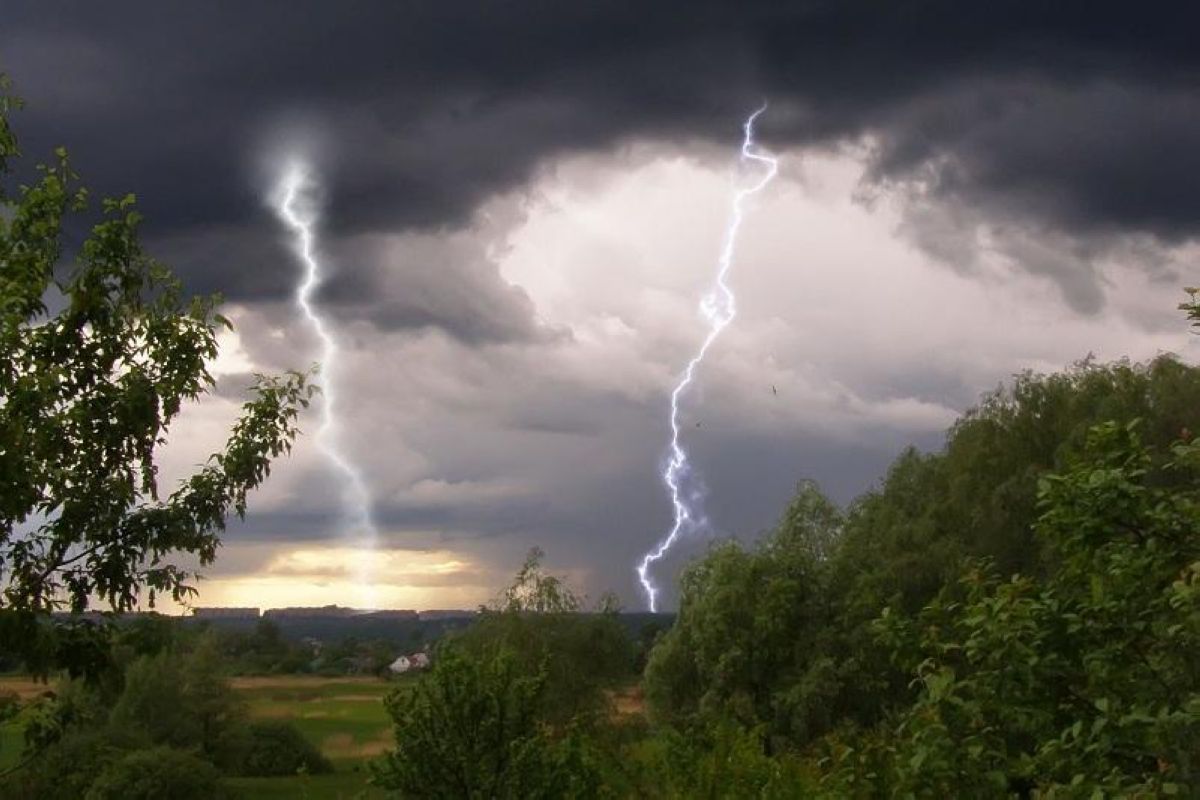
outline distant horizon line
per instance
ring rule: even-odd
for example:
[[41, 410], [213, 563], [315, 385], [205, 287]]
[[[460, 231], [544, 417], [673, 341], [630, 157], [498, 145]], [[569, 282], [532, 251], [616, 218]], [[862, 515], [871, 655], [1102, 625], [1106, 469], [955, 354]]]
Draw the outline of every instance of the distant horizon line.
[[[321, 606], [252, 607], [248, 606], [201, 606], [181, 608], [177, 614], [153, 609], [136, 609], [119, 612], [89, 609], [82, 612], [60, 611], [51, 612], [53, 616], [118, 616], [157, 615], [167, 617], [210, 619], [255, 617], [264, 618], [272, 612], [289, 612], [288, 616], [338, 617], [342, 618], [383, 614], [426, 615], [437, 615], [441, 617], [472, 616], [480, 613], [481, 607], [470, 609], [437, 608], [420, 610], [408, 608], [388, 608], [364, 609], [334, 604]], [[672, 615], [676, 612], [652, 612], [641, 610], [621, 610], [620, 614], [653, 614], [657, 616]], [[308, 615], [296, 612], [313, 612]]]

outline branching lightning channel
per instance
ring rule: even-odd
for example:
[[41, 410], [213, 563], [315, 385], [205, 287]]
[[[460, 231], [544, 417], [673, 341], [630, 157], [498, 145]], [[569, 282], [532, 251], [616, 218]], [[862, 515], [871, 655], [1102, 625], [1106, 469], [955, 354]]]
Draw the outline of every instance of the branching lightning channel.
[[[377, 531], [372, 515], [370, 497], [359, 469], [342, 451], [337, 440], [335, 419], [336, 415], [335, 368], [338, 352], [337, 343], [313, 304], [312, 295], [321, 281], [321, 265], [315, 250], [315, 227], [317, 216], [311, 196], [315, 187], [309, 166], [302, 160], [294, 160], [286, 166], [275, 195], [277, 215], [294, 236], [295, 251], [303, 266], [303, 277], [295, 293], [296, 303], [320, 341], [319, 376], [322, 386], [321, 421], [316, 436], [316, 445], [345, 481], [343, 497], [350, 523], [353, 544], [373, 549], [377, 542]], [[369, 575], [356, 575], [361, 590], [369, 593], [372, 582]], [[367, 570], [370, 559], [360, 559], [360, 570]]]
[[672, 503], [674, 519], [673, 525], [665, 538], [643, 557], [636, 571], [647, 598], [650, 612], [656, 612], [658, 591], [650, 575], [650, 567], [667, 553], [684, 530], [704, 521], [699, 496], [688, 497], [682, 485], [689, 472], [688, 452], [680, 444], [679, 406], [681, 398], [693, 381], [696, 370], [711, 346], [736, 315], [735, 295], [726, 280], [732, 267], [738, 235], [744, 216], [744, 205], [747, 199], [761, 190], [775, 177], [778, 166], [776, 158], [756, 147], [754, 140], [754, 123], [767, 107], [765, 103], [750, 115], [743, 125], [744, 135], [740, 152], [742, 164], [749, 162], [766, 167], [762, 177], [751, 185], [738, 189], [733, 195], [731, 213], [718, 263], [718, 269], [713, 289], [702, 298], [699, 309], [710, 328], [699, 349], [687, 364], [670, 396], [670, 430], [669, 457], [662, 476]]

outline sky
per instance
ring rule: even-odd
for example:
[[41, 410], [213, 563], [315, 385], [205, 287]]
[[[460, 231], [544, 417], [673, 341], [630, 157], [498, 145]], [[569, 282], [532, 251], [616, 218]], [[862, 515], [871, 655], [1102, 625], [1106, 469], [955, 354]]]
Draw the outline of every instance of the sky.
[[611, 589], [631, 609], [644, 607], [633, 565], [671, 526], [671, 509], [659, 476], [667, 453], [669, 393], [706, 330], [696, 305], [711, 283], [736, 186], [742, 120], [766, 99], [758, 141], [779, 160], [779, 176], [749, 203], [730, 278], [739, 313], [711, 350], [681, 408], [684, 441], [705, 484], [709, 530], [689, 535], [656, 570], [671, 608], [674, 576], [716, 538], [754, 539], [776, 521], [799, 480], [814, 479], [840, 504], [871, 488], [905, 446], [936, 450], [956, 416], [1020, 370], [1057, 371], [1084, 357], [1143, 360], [1170, 351], [1194, 362], [1200, 352], [1177, 310], [1182, 286], [1199, 282], [1200, 59], [1191, 4], [1052, 3], [396, 3], [240, 2], [89, 4], [8, 0], [0, 30], [0, 66], [27, 104], [14, 120], [26, 170], [62, 143], [95, 195], [138, 194], [146, 250], [172, 266], [190, 292], [222, 294], [236, 331], [223, 334], [214, 394], [181, 415], [159, 457], [169, 487], [222, 444], [255, 373], [309, 368], [320, 347], [294, 300], [302, 269], [268, 200], [289, 156], [308, 159], [319, 186], [319, 253], [327, 272], [313, 299], [338, 343], [336, 440], [365, 477], [380, 538], [372, 551], [351, 541], [341, 477], [315, 445], [319, 408], [304, 415], [304, 435], [226, 534], [217, 562], [206, 570], [197, 604], [470, 608], [496, 595], [533, 545], [593, 599]]

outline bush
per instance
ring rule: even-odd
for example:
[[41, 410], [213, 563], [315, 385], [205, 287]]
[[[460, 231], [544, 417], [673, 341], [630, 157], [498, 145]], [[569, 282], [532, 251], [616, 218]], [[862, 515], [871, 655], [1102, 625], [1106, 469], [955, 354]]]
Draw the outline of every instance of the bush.
[[0, 789], [0, 798], [37, 798], [41, 800], [78, 800], [83, 797], [97, 775], [123, 754], [121, 748], [112, 741], [105, 731], [92, 730], [85, 732], [72, 733], [45, 749], [25, 768], [6, 778]]
[[405, 796], [448, 798], [545, 798], [590, 796], [597, 793], [600, 780], [588, 740], [574, 732], [554, 738], [539, 718], [545, 684], [545, 673], [527, 674], [513, 655], [505, 650], [490, 658], [467, 658], [452, 649], [441, 656], [430, 671], [410, 690], [404, 688], [393, 691], [384, 702], [395, 723], [397, 749], [374, 767], [376, 784]]
[[546, 573], [541, 564], [542, 552], [535, 548], [500, 601], [481, 613], [475, 623], [448, 641], [442, 650], [455, 649], [466, 658], [483, 661], [496, 658], [502, 651], [515, 660], [518, 669], [528, 675], [541, 673], [544, 681], [540, 691], [539, 719], [560, 726], [577, 717], [601, 710], [607, 701], [606, 690], [633, 679], [634, 649], [630, 636], [616, 615], [615, 600], [608, 598], [595, 613], [582, 612], [583, 600], [562, 579]]
[[681, 603], [675, 624], [655, 645], [645, 671], [646, 696], [656, 720], [684, 726], [733, 719], [748, 729], [763, 725], [767, 748], [787, 737], [802, 740], [824, 732], [830, 725], [831, 701], [840, 686], [840, 672], [820, 646], [830, 623], [827, 594], [827, 554], [843, 522], [841, 513], [812, 483], [803, 483], [774, 531], [751, 550], [735, 542], [720, 543], [687, 569], [681, 582]]
[[[907, 665], [920, 691], [913, 705], [865, 738], [831, 750], [835, 767], [827, 782], [837, 796], [950, 796], [1129, 797], [1192, 796], [1200, 780], [1200, 603], [1200, 442], [1176, 444], [1165, 460], [1141, 442], [1136, 424], [1107, 423], [1091, 429], [1082, 456], [1040, 482], [1037, 534], [1057, 565], [1046, 577], [1002, 576], [989, 561], [980, 563], [913, 618], [886, 612], [875, 626], [899, 663]], [[1159, 485], [1151, 468], [1158, 461], [1186, 488]]]
[[14, 692], [10, 690], [0, 690], [0, 723], [16, 715], [20, 707], [19, 696]]
[[266, 721], [251, 724], [248, 729], [244, 754], [239, 773], [245, 776], [259, 777], [293, 775], [303, 771], [310, 774], [326, 773], [332, 771], [332, 765], [311, 742], [306, 739], [294, 725], [286, 722]]
[[86, 800], [161, 800], [166, 797], [175, 800], [217, 800], [231, 796], [222, 784], [220, 772], [210, 763], [188, 753], [166, 746], [132, 752], [113, 762], [99, 774], [85, 795]]
[[141, 657], [130, 664], [126, 674], [125, 687], [111, 714], [111, 726], [142, 733], [148, 741], [184, 749], [198, 746], [204, 756], [222, 767], [235, 764], [241, 747], [239, 734], [243, 731], [244, 708], [225, 677], [223, 664], [212, 640], [207, 638], [201, 640], [195, 651], [186, 657], [170, 653]]
[[638, 790], [628, 793], [643, 796], [671, 798], [758, 798], [762, 800], [799, 800], [815, 797], [817, 789], [815, 776], [806, 771], [801, 760], [789, 754], [773, 757], [765, 754], [760, 732], [747, 730], [729, 721], [723, 721], [708, 727], [694, 727], [685, 734], [667, 726], [631, 749], [623, 770], [634, 775]]

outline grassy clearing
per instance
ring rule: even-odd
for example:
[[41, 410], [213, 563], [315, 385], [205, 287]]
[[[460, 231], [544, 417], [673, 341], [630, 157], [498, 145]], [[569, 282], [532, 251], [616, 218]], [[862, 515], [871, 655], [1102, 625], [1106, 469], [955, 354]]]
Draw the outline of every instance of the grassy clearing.
[[363, 772], [338, 772], [329, 775], [270, 778], [245, 778], [229, 779], [228, 784], [248, 800], [272, 800], [276, 798], [290, 800], [377, 800], [387, 795], [368, 786], [366, 782], [367, 774]]
[[[19, 725], [13, 722], [0, 725], [0, 770], [4, 770], [18, 762], [24, 745], [23, 733]], [[34, 699], [51, 688], [48, 684], [37, 681], [27, 677], [8, 675], [2, 675], [0, 679], [0, 693], [14, 692], [23, 703]]]
[[18, 762], [23, 745], [23, 737], [20, 728], [14, 723], [0, 724], [0, 771], [8, 768]]
[[336, 772], [330, 775], [235, 780], [231, 783], [249, 798], [310, 798], [314, 800], [343, 800], [384, 797], [382, 793], [371, 790], [367, 783], [369, 761], [389, 749], [393, 742], [391, 724], [383, 705], [383, 696], [398, 685], [372, 678], [320, 678], [309, 676], [281, 676], [275, 677], [234, 679], [234, 687], [246, 701], [252, 718], [286, 720], [291, 722], [333, 762]]
[[378, 680], [314, 679], [306, 676], [293, 679], [282, 678], [241, 680], [235, 682], [235, 688], [247, 701], [251, 717], [263, 719], [280, 719], [290, 721], [340, 768], [366, 767], [361, 763], [384, 752], [391, 744], [391, 723], [381, 699], [395, 684]]

